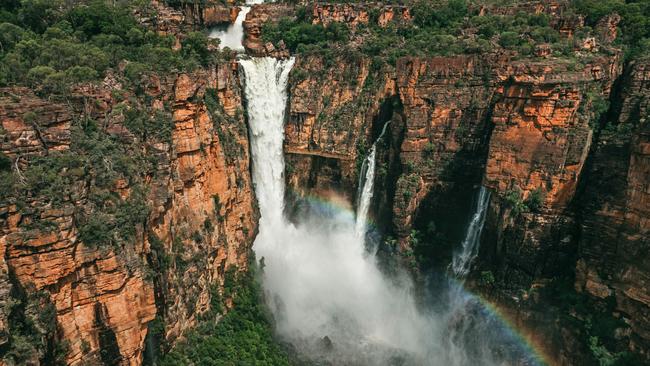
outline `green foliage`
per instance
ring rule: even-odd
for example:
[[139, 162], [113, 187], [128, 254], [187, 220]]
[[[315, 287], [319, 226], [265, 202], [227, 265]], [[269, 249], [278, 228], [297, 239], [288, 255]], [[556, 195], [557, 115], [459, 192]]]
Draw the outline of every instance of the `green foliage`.
[[572, 4], [578, 13], [585, 15], [587, 25], [594, 26], [603, 18], [611, 14], [616, 13], [621, 16], [621, 21], [619, 25], [621, 32], [618, 42], [628, 47], [626, 54], [629, 57], [638, 57], [643, 55], [647, 55], [650, 50], [647, 46], [650, 45], [650, 0], [573, 0]]
[[219, 53], [208, 49], [212, 43], [204, 34], [195, 32], [186, 35], [181, 52], [171, 50], [173, 42], [170, 37], [158, 35], [141, 27], [132, 15], [133, 4], [95, 0], [84, 2], [65, 3], [61, 0], [25, 0], [2, 8], [0, 12], [0, 85], [23, 84], [42, 88], [43, 93], [66, 94], [71, 84], [100, 80], [109, 68], [116, 69], [121, 62], [126, 61], [125, 73], [128, 80], [136, 82], [143, 73], [154, 71], [190, 70], [200, 65], [208, 65]]
[[205, 232], [207, 233], [211, 233], [214, 231], [214, 227], [211, 219], [210, 218], [206, 218], [204, 221], [203, 226]]
[[239, 115], [231, 116], [225, 113], [222, 106], [219, 102], [216, 89], [208, 88], [203, 97], [204, 102], [212, 120], [213, 126], [219, 137], [219, 141], [225, 154], [226, 158], [231, 164], [235, 164], [235, 162], [243, 156], [245, 152], [241, 144], [239, 143], [237, 135], [242, 136], [246, 136], [247, 128], [243, 121]]
[[154, 110], [142, 108], [125, 107], [123, 108], [113, 108], [113, 114], [123, 114], [124, 118], [124, 125], [133, 133], [144, 141], [153, 138], [160, 141], [171, 142], [171, 134], [174, 127], [171, 114], [167, 112], [159, 110]]
[[412, 10], [414, 18], [414, 23], [420, 27], [439, 28], [454, 26], [464, 19], [468, 14], [467, 2], [463, 0], [435, 1], [427, 0], [420, 0], [415, 3]]
[[[0, 172], [0, 200], [4, 202], [8, 201], [22, 206], [29, 202], [35, 201], [42, 205], [50, 205], [55, 208], [62, 207], [78, 200], [80, 192], [87, 192], [87, 205], [75, 214], [80, 239], [86, 244], [96, 246], [118, 245], [135, 240], [139, 229], [143, 228], [149, 214], [149, 209], [146, 199], [147, 193], [142, 184], [144, 177], [155, 171], [155, 161], [141, 149], [119, 140], [98, 129], [94, 121], [87, 119], [85, 129], [77, 125], [73, 126], [70, 149], [66, 151], [52, 151], [47, 155], [23, 159], [27, 164], [13, 170], [5, 159]], [[127, 199], [122, 199], [114, 189], [118, 179], [128, 182], [130, 192]], [[50, 230], [55, 229], [57, 225], [51, 225], [33, 216], [33, 224], [28, 229]], [[22, 117], [26, 121], [33, 121], [35, 117], [27, 113]]]
[[343, 23], [334, 22], [325, 27], [319, 24], [313, 24], [309, 21], [303, 20], [296, 21], [289, 18], [282, 18], [279, 22], [275, 23], [270, 22], [265, 24], [262, 30], [263, 40], [266, 42], [271, 42], [277, 45], [282, 39], [290, 51], [294, 52], [299, 49], [304, 51], [308, 49], [308, 46], [315, 46], [320, 49], [327, 47], [328, 43], [344, 43], [348, 41], [349, 31]]
[[398, 188], [402, 190], [402, 196], [401, 207], [404, 208], [408, 205], [412, 197], [417, 193], [419, 186], [420, 178], [418, 174], [413, 170], [407, 170], [406, 175], [402, 175], [398, 180], [397, 184]]
[[480, 274], [479, 281], [481, 284], [481, 286], [488, 288], [492, 286], [496, 283], [496, 280], [493, 273], [490, 271], [482, 271]]
[[0, 152], [0, 172], [4, 172], [11, 171], [12, 162], [10, 158], [5, 155], [4, 153]]
[[[245, 273], [237, 273], [232, 270], [228, 271], [230, 278], [225, 282], [230, 282], [230, 289], [220, 295], [216, 287], [211, 288], [211, 310], [203, 316], [199, 325], [187, 335], [187, 340], [178, 344], [173, 350], [164, 357], [161, 366], [199, 365], [290, 365], [286, 354], [274, 340], [270, 314], [265, 307], [261, 286], [257, 279], [257, 271], [255, 265], [251, 265], [251, 269]], [[233, 295], [234, 306], [219, 322], [215, 321], [223, 309], [220, 299], [229, 297], [229, 293]]]
[[525, 206], [532, 212], [538, 212], [542, 208], [544, 199], [542, 190], [539, 188], [532, 190], [529, 195], [524, 202]]
[[529, 207], [526, 204], [522, 198], [522, 195], [520, 191], [515, 189], [509, 191], [505, 194], [504, 198], [507, 204], [511, 207], [513, 216], [518, 216], [522, 213], [530, 211]]
[[15, 284], [6, 302], [6, 306], [4, 310], [8, 316], [7, 333], [9, 337], [9, 342], [3, 346], [2, 360], [10, 364], [22, 365], [27, 364], [32, 360], [39, 360], [41, 364], [59, 365], [64, 363], [68, 345], [64, 342], [60, 342], [56, 336], [57, 325], [56, 320], [56, 309], [50, 298], [49, 293], [43, 290], [37, 291], [31, 283], [24, 288]]
[[462, 0], [423, 0], [415, 3], [412, 8], [413, 24], [405, 23], [391, 24], [384, 28], [378, 27], [375, 20], [365, 31], [364, 40], [360, 50], [370, 56], [380, 56], [389, 64], [395, 64], [398, 58], [406, 56], [429, 56], [436, 55], [447, 56], [461, 54], [479, 54], [493, 51], [495, 39], [502, 48], [516, 51], [523, 56], [529, 56], [537, 43], [552, 43], [554, 50], [558, 51], [560, 56], [571, 56], [573, 52], [572, 47], [564, 47], [560, 33], [551, 27], [548, 16], [543, 14], [530, 14], [521, 12], [516, 14], [504, 15], [478, 14], [479, 6], [468, 7], [467, 2]]
[[123, 201], [114, 196], [108, 197], [103, 206], [98, 207], [97, 210], [80, 217], [78, 225], [79, 237], [85, 244], [93, 246], [107, 246], [111, 245], [116, 246], [126, 242], [132, 241], [136, 238], [137, 228], [143, 229], [150, 210], [145, 200], [146, 193], [140, 186], [136, 186], [127, 199]]

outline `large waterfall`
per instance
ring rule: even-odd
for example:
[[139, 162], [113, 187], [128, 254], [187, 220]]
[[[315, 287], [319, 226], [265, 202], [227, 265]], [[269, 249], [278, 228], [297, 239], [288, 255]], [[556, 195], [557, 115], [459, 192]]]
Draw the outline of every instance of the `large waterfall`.
[[357, 220], [354, 213], [318, 202], [307, 201], [303, 211], [293, 223], [283, 215], [285, 190], [283, 144], [288, 75], [293, 65], [293, 60], [279, 60], [272, 58], [241, 59], [251, 141], [253, 179], [261, 215], [259, 230], [254, 246], [257, 257], [264, 260], [263, 279], [266, 300], [275, 320], [277, 336], [290, 345], [297, 358], [327, 365], [496, 365], [491, 352], [496, 346], [503, 355], [505, 339], [493, 344], [487, 334], [499, 328], [482, 315], [481, 308], [466, 300], [449, 305], [444, 292], [438, 294], [439, 304], [417, 305], [411, 278], [397, 269], [390, 277], [382, 273], [373, 254], [367, 252], [358, 231], [358, 220], [365, 220], [372, 191], [376, 148], [371, 149]]

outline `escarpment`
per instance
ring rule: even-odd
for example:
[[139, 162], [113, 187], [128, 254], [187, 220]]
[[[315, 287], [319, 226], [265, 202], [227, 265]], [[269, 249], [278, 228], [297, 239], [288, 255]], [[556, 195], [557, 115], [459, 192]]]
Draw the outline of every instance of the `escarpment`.
[[[257, 213], [250, 180], [247, 135], [243, 118], [237, 64], [227, 61], [213, 68], [187, 74], [152, 76], [143, 82], [148, 86], [143, 94], [120, 94], [120, 90], [108, 88], [71, 96], [82, 104], [49, 103], [23, 88], [3, 88], [0, 115], [2, 127], [2, 152], [14, 162], [8, 169], [15, 170], [32, 192], [1, 206], [2, 287], [4, 307], [0, 319], [3, 344], [18, 331], [16, 322], [34, 322], [44, 345], [20, 356], [38, 363], [39, 359], [54, 360], [54, 344], [65, 344], [64, 363], [141, 364], [149, 325], [154, 319], [163, 319], [166, 325], [158, 337], [171, 343], [196, 323], [196, 317], [210, 309], [211, 297], [217, 296], [229, 270], [245, 271], [257, 223]], [[137, 161], [140, 172], [126, 177], [117, 166], [105, 165], [109, 179], [100, 190], [97, 174], [88, 166], [71, 167], [64, 171], [65, 183], [57, 180], [33, 187], [31, 165], [49, 154], [77, 154], [83, 126], [92, 115], [99, 116], [98, 125], [120, 154], [146, 154], [148, 161]], [[136, 108], [156, 116], [157, 129], [168, 129], [169, 139], [136, 134], [128, 128]], [[120, 235], [120, 226], [107, 234], [105, 224], [116, 224], [133, 225], [134, 232], [125, 240], [103, 242], [102, 235]], [[109, 201], [136, 217], [134, 221], [120, 213], [104, 214], [101, 205]], [[100, 164], [129, 164], [128, 159], [117, 163], [112, 156], [98, 157]], [[97, 201], [99, 193], [108, 196]]]

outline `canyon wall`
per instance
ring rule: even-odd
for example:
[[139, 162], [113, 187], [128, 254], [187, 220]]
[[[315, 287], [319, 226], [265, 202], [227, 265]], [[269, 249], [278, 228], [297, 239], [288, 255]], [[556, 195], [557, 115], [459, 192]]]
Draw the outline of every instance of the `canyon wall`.
[[[593, 54], [580, 62], [556, 58], [539, 47], [534, 58], [522, 58], [504, 51], [478, 56], [400, 58], [395, 66], [377, 65], [369, 58], [349, 50], [334, 57], [299, 56], [291, 76], [289, 114], [286, 127], [287, 181], [293, 192], [325, 196], [342, 195], [354, 203], [359, 164], [384, 122], [390, 121], [388, 142], [379, 156], [374, 215], [394, 246], [409, 261], [443, 269], [450, 262], [452, 250], [462, 241], [478, 187], [483, 184], [493, 192], [482, 240], [481, 251], [467, 285], [495, 303], [526, 333], [547, 334], [543, 337], [530, 336], [539, 348], [550, 351], [549, 361], [559, 364], [588, 364], [593, 361], [589, 347], [599, 347], [604, 339], [619, 352], [636, 352], [643, 358], [648, 358], [648, 262], [648, 222], [647, 99], [648, 77], [647, 60], [623, 67], [621, 52], [609, 44], [616, 36], [617, 16], [610, 16], [597, 26], [598, 39], [575, 39], [576, 53]], [[352, 29], [373, 19], [363, 6], [321, 4], [310, 8], [313, 23], [345, 22]], [[568, 38], [584, 25], [584, 18], [563, 13], [564, 3], [531, 3], [531, 12], [549, 14], [551, 26]], [[504, 9], [487, 7], [481, 13], [498, 13]], [[599, 318], [606, 325], [591, 325]]]
[[[41, 338], [47, 348], [24, 350], [25, 362], [38, 363], [39, 358], [51, 363], [59, 351], [67, 364], [93, 363], [141, 365], [149, 323], [156, 317], [165, 323], [163, 337], [170, 343], [194, 325], [198, 316], [209, 309], [211, 297], [217, 295], [229, 269], [245, 270], [256, 229], [257, 213], [249, 170], [247, 131], [243, 115], [237, 63], [228, 61], [214, 67], [189, 74], [151, 76], [144, 81], [144, 94], [116, 96], [123, 92], [119, 87], [111, 88], [109, 80], [101, 87], [82, 90], [71, 96], [72, 104], [58, 104], [41, 99], [28, 89], [12, 88], [0, 90], [1, 152], [14, 162], [13, 169], [24, 172], [32, 159], [70, 149], [71, 137], [86, 118], [94, 118], [107, 134], [134, 151], [143, 151], [155, 168], [143, 178], [149, 215], [135, 229], [134, 240], [119, 246], [86, 244], [79, 237], [79, 217], [91, 210], [89, 188], [93, 186], [90, 175], [75, 173], [71, 191], [55, 204], [48, 195], [27, 196], [23, 202], [1, 205], [0, 210], [1, 293], [4, 306], [0, 312], [0, 343], [7, 343], [9, 333], [16, 337], [14, 325], [16, 317], [37, 323], [35, 337]], [[169, 142], [154, 138], [141, 140], [124, 126], [124, 110], [142, 108], [165, 115], [171, 120], [171, 138]], [[134, 192], [128, 179], [117, 178], [110, 191], [126, 202]], [[53, 344], [66, 345], [58, 350], [50, 349]], [[205, 102], [208, 93], [212, 103]]]
[[591, 164], [586, 167], [584, 192], [580, 200], [580, 236], [576, 269], [575, 287], [578, 292], [587, 294], [599, 303], [614, 302], [613, 311], [620, 313], [620, 317], [631, 328], [630, 347], [641, 352], [648, 352], [650, 345], [650, 283], [648, 253], [650, 245], [650, 129], [648, 118], [650, 111], [650, 60], [637, 60], [628, 67], [628, 71], [621, 82], [621, 90], [614, 106], [612, 116], [592, 150]]

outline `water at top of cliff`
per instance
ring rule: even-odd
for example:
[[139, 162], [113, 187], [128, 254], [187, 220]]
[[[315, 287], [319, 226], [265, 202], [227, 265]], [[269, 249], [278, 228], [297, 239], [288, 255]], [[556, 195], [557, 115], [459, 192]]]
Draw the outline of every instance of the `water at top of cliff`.
[[230, 24], [224, 29], [221, 27], [216, 27], [211, 30], [209, 34], [209, 38], [218, 38], [220, 41], [219, 48], [223, 49], [227, 47], [236, 51], [245, 51], [242, 43], [244, 35], [243, 22], [250, 10], [250, 7], [246, 6], [242, 6], [234, 23]]
[[[294, 59], [254, 58], [241, 60], [250, 131], [253, 178], [261, 215], [259, 232], [253, 246], [258, 258], [264, 258], [263, 281], [267, 303], [274, 316], [277, 334], [292, 347], [301, 358], [324, 364], [347, 365], [498, 365], [503, 358], [499, 353], [511, 354], [508, 340], [493, 334], [498, 328], [490, 318], [485, 316], [482, 307], [458, 287], [443, 288], [437, 297], [443, 305], [422, 307], [417, 303], [413, 284], [406, 272], [397, 270], [390, 276], [383, 274], [374, 255], [367, 252], [355, 221], [355, 215], [348, 210], [332, 210], [321, 204], [306, 202], [294, 224], [284, 217], [284, 201], [285, 193], [283, 145], [284, 135], [284, 116], [287, 100], [287, 81]], [[508, 356], [513, 360], [520, 356]]]

